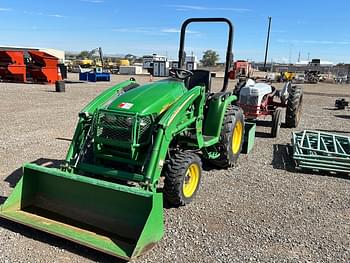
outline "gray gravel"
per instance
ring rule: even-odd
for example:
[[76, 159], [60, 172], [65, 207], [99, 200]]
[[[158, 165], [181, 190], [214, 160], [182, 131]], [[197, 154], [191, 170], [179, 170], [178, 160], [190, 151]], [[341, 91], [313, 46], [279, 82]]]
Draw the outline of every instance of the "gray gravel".
[[[291, 163], [286, 145], [290, 142], [291, 129], [282, 129], [278, 139], [268, 138], [269, 128], [263, 126], [267, 123], [262, 122], [258, 129], [255, 148], [249, 155], [242, 155], [236, 167], [228, 170], [217, 170], [207, 166], [203, 175], [201, 188], [196, 199], [190, 205], [176, 209], [165, 209], [165, 234], [163, 240], [151, 251], [133, 262], [350, 262], [350, 176], [335, 176], [296, 172]], [[55, 162], [64, 158], [70, 139], [74, 132], [77, 114], [82, 107], [105, 88], [126, 78], [114, 75], [111, 83], [67, 84], [65, 93], [53, 93], [54, 86], [0, 83], [1, 96], [0, 111], [0, 203], [4, 202], [21, 175], [20, 168], [23, 163], [35, 161], [40, 163]], [[93, 250], [5, 220], [0, 219], [0, 262], [119, 262], [114, 258]], [[350, 85], [319, 84], [321, 85], [305, 85], [304, 110], [300, 130], [305, 128], [335, 131], [350, 135], [350, 111], [333, 111], [335, 97], [347, 96], [350, 100]], [[147, 77], [135, 77], [141, 82], [149, 81]], [[75, 79], [77, 75], [71, 75], [70, 79]]]

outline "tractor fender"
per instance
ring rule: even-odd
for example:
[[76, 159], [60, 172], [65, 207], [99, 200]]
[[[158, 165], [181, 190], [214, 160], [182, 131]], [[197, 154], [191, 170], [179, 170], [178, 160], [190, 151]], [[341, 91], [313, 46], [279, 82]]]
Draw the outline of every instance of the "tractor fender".
[[185, 113], [190, 106], [193, 105], [194, 101], [204, 92], [203, 87], [197, 86], [187, 92], [171, 106], [160, 120], [159, 124], [164, 130], [164, 134], [167, 140], [172, 141], [172, 136], [178, 132], [178, 128], [183, 121]]
[[192, 118], [185, 120], [185, 114], [188, 108], [193, 105], [196, 100], [201, 99], [204, 92], [204, 87], [196, 86], [187, 92], [174, 103], [165, 113], [159, 122], [157, 134], [154, 142], [150, 161], [147, 170], [146, 174], [146, 178], [153, 184], [157, 181], [160, 176], [169, 146], [174, 136], [179, 132], [187, 127], [192, 123], [196, 122], [196, 115]]
[[203, 132], [204, 135], [209, 136], [219, 137], [221, 132], [222, 124], [227, 107], [235, 101], [237, 101], [237, 97], [230, 92], [220, 92], [215, 94], [209, 99], [207, 103], [207, 107], [205, 117]]

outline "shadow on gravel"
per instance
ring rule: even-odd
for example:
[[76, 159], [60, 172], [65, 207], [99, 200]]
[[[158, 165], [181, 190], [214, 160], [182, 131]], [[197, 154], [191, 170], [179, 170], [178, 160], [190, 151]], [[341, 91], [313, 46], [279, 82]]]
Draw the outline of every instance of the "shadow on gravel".
[[78, 84], [85, 83], [87, 82], [81, 81], [67, 80], [63, 81], [68, 84]]
[[324, 109], [323, 107], [323, 110], [336, 111], [340, 109], [334, 107], [330, 108], [329, 107], [325, 107]]
[[45, 90], [45, 92], [54, 93], [63, 93], [61, 92], [57, 92], [54, 90]]
[[268, 120], [255, 120], [257, 121], [253, 121], [255, 122], [257, 126], [266, 127], [271, 127], [272, 122]]
[[7, 197], [1, 196], [0, 197], [0, 205], [1, 205], [6, 201]]
[[270, 133], [268, 132], [262, 132], [256, 131], [255, 133], [255, 137], [260, 138], [272, 138]]
[[67, 141], [71, 142], [73, 140], [69, 138], [58, 137], [54, 139], [57, 139], [55, 140]]
[[[255, 122], [257, 126], [262, 127], [271, 127], [272, 123], [271, 121], [265, 120], [256, 120]], [[270, 132], [271, 131], [265, 132], [256, 131], [255, 134], [256, 137], [261, 138], [272, 138]], [[285, 123], [281, 123], [281, 128], [286, 128], [286, 127]]]
[[[49, 167], [53, 167], [57, 168], [58, 167], [65, 162], [62, 160], [52, 159], [40, 158], [30, 163], [34, 163], [43, 166]], [[9, 183], [9, 184], [11, 188], [15, 187], [18, 182], [22, 176], [22, 167], [20, 167], [10, 174], [4, 181]]]
[[345, 119], [350, 119], [350, 115], [334, 115], [335, 117]]
[[124, 263], [128, 261], [119, 259], [115, 257], [109, 255], [90, 248], [86, 247], [65, 239], [55, 236], [49, 234], [20, 224], [15, 223], [6, 219], [0, 218], [0, 227], [6, 228], [8, 230], [12, 232], [18, 233], [26, 237], [58, 248], [61, 250], [65, 250], [83, 257], [88, 259], [94, 262], [109, 262]]
[[291, 172], [295, 172], [295, 168], [293, 163], [292, 154], [292, 150], [291, 146], [287, 145], [278, 144], [274, 144], [273, 147], [273, 157], [272, 164], [274, 169], [286, 170], [287, 171]]
[[350, 176], [347, 174], [333, 173], [325, 171], [323, 171], [301, 170], [300, 168], [295, 168], [294, 162], [292, 158], [292, 147], [289, 145], [274, 144], [276, 145], [273, 145], [273, 157], [272, 164], [274, 169], [286, 170], [286, 171], [294, 173], [302, 173], [303, 175], [318, 176], [324, 176], [350, 180]]

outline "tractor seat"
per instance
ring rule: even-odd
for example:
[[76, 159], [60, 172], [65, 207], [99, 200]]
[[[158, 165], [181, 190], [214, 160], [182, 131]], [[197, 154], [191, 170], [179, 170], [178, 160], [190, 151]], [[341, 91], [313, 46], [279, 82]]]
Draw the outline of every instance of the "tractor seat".
[[206, 92], [207, 93], [209, 93], [211, 89], [211, 72], [207, 70], [192, 70], [193, 74], [189, 79], [187, 83], [187, 87], [188, 89], [192, 89], [194, 87], [199, 85], [203, 86], [204, 84]]

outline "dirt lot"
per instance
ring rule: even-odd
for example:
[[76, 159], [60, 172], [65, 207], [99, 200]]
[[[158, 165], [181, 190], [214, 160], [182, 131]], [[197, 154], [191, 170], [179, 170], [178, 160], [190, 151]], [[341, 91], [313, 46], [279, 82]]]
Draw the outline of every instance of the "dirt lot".
[[[350, 176], [335, 176], [296, 172], [287, 153], [287, 145], [290, 141], [292, 129], [282, 129], [278, 139], [268, 138], [269, 128], [267, 123], [262, 122], [257, 131], [256, 145], [251, 154], [241, 156], [236, 167], [225, 171], [212, 169], [207, 169], [204, 173], [201, 188], [195, 201], [188, 206], [177, 209], [165, 209], [165, 237], [152, 251], [134, 262], [321, 262], [350, 262]], [[66, 84], [66, 93], [56, 93], [53, 86], [40, 85], [0, 83], [1, 102], [0, 107], [0, 203], [4, 202], [21, 175], [20, 167], [25, 162], [44, 163], [63, 159], [73, 134], [79, 110], [105, 88], [129, 77], [113, 76], [111, 83], [76, 83]], [[0, 262], [118, 262], [115, 258], [62, 239], [1, 219], [0, 224]], [[335, 98], [347, 96], [350, 101], [350, 85], [319, 84], [321, 85], [305, 85], [304, 110], [301, 124], [298, 130], [306, 129], [317, 129], [350, 135], [350, 111], [337, 111], [333, 109]], [[135, 77], [141, 83], [148, 81], [148, 77]], [[217, 90], [219, 85], [214, 81], [214, 85]], [[74, 80], [76, 75], [69, 77]]]

